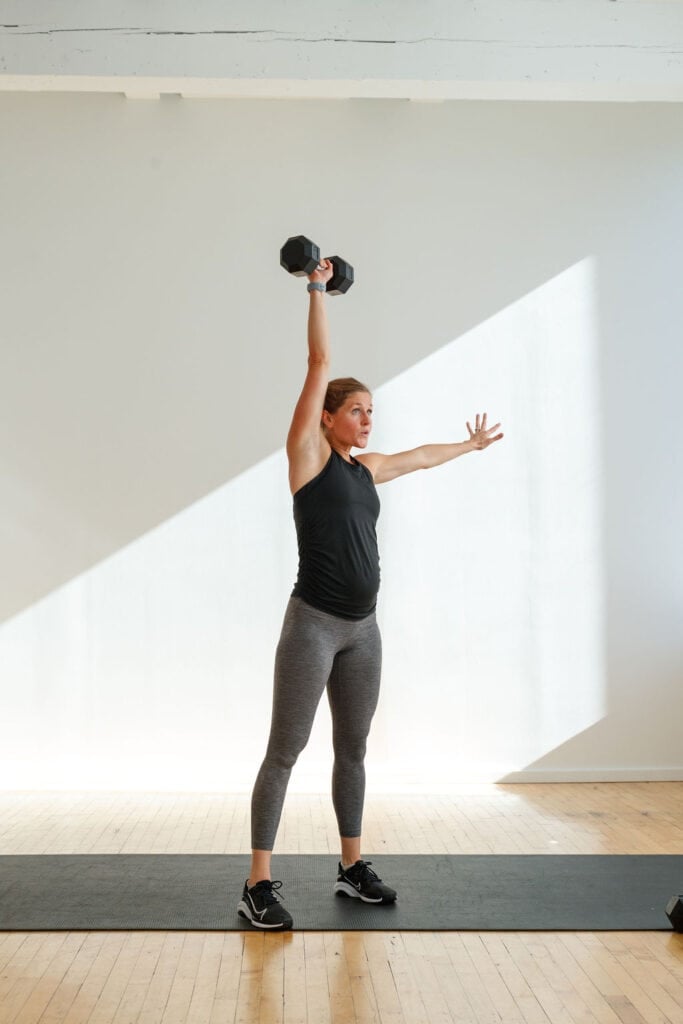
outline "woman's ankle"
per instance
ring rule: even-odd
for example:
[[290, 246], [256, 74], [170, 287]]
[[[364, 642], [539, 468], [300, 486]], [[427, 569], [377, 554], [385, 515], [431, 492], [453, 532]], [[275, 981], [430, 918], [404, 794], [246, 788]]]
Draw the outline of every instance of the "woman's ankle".
[[271, 868], [272, 850], [256, 848], [251, 850], [249, 882], [248, 887], [250, 888], [259, 881], [266, 879], [271, 880]]

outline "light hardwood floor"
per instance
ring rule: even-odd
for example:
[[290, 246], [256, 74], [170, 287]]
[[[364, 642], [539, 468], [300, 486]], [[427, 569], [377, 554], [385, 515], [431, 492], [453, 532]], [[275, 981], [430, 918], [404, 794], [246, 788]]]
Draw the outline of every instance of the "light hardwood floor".
[[[370, 1022], [405, 1024], [683, 1024], [683, 936], [668, 932], [598, 933], [506, 932], [297, 932], [283, 934], [194, 932], [0, 933], [0, 1024], [134, 1024], [216, 1024], [220, 1022], [304, 1024]], [[381, 875], [381, 853], [683, 853], [683, 783], [586, 783], [455, 787], [451, 796], [366, 796], [362, 856], [374, 855]], [[0, 793], [0, 854], [94, 853], [249, 853], [249, 797], [215, 794], [36, 793]], [[340, 853], [330, 796], [288, 793], [273, 856], [273, 877], [277, 879], [277, 853]]]

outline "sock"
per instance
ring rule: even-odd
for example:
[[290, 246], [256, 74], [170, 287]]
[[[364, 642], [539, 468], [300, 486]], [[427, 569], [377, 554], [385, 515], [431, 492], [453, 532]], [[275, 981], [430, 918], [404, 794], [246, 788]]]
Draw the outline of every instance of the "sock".
[[356, 863], [355, 861], [350, 864], [347, 864], [343, 862], [343, 860], [342, 859], [341, 863], [343, 870], [347, 870], [351, 867]]

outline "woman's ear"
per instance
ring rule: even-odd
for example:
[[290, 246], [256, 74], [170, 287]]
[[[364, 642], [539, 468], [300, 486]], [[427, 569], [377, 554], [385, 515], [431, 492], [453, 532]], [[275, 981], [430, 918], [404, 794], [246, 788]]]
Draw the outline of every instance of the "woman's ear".
[[321, 424], [324, 428], [328, 428], [332, 426], [332, 418], [330, 414], [327, 410], [323, 409], [322, 415]]

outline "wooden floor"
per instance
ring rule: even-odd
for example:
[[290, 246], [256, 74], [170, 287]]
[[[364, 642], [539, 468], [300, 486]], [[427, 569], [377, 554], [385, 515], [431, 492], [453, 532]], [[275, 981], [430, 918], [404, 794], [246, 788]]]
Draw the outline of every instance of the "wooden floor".
[[[0, 1024], [80, 1024], [165, 1024], [243, 1022], [430, 1024], [526, 1024], [683, 1024], [683, 936], [670, 932], [595, 933], [297, 932], [278, 934], [251, 932], [58, 932], [0, 933]], [[366, 797], [362, 856], [373, 857], [381, 875], [381, 853], [683, 853], [683, 783], [606, 783], [458, 787], [447, 797]], [[0, 793], [0, 854], [113, 853], [249, 853], [249, 797], [214, 794], [38, 793]], [[340, 853], [330, 797], [288, 793], [273, 856], [273, 878], [278, 878], [277, 853]]]

